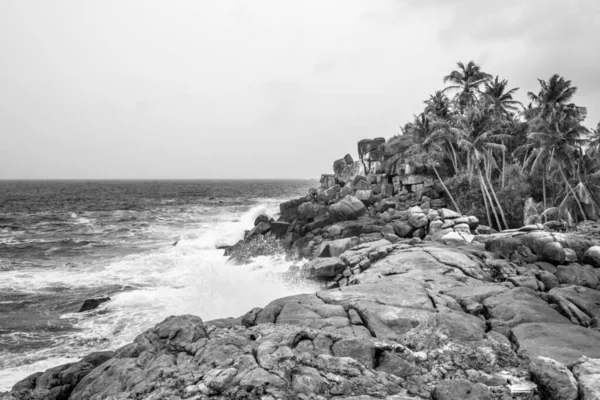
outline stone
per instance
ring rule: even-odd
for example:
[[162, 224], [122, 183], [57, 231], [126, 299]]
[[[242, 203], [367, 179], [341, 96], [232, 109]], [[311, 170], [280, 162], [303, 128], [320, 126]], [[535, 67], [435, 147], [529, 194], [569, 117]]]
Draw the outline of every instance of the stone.
[[600, 291], [581, 286], [571, 285], [561, 285], [560, 287], [556, 287], [549, 291], [549, 295], [558, 296], [568, 301], [591, 319], [596, 318], [600, 319]]
[[471, 230], [468, 224], [464, 223], [460, 224], [455, 224], [454, 227], [453, 227], [456, 232], [467, 234], [471, 234]]
[[537, 279], [543, 283], [546, 290], [550, 290], [558, 286], [559, 282], [555, 275], [547, 271], [537, 271], [535, 274]]
[[345, 338], [335, 342], [332, 348], [332, 353], [338, 357], [349, 357], [354, 359], [369, 368], [374, 368], [375, 347], [371, 341], [355, 338]]
[[318, 201], [325, 204], [328, 204], [334, 200], [335, 200], [338, 195], [341, 191], [342, 190], [341, 185], [337, 184], [325, 190], [318, 193], [317, 198]]
[[543, 259], [556, 265], [564, 263], [566, 258], [566, 253], [561, 244], [557, 242], [550, 242], [545, 245], [544, 249], [541, 255]]
[[441, 230], [442, 228], [443, 222], [440, 220], [434, 220], [436, 221], [431, 221], [429, 224], [429, 233], [430, 235], [435, 233], [436, 232]]
[[582, 265], [575, 263], [566, 265], [562, 265], [558, 267], [556, 275], [559, 283], [564, 284], [575, 285], [587, 287], [594, 289], [599, 285], [599, 280], [592, 267], [588, 265]]
[[382, 213], [390, 209], [394, 209], [396, 208], [396, 204], [393, 200], [385, 199], [386, 200], [382, 200], [377, 206], [377, 211], [381, 213]]
[[379, 360], [376, 370], [392, 374], [399, 377], [404, 378], [411, 376], [420, 374], [420, 369], [414, 364], [410, 362], [395, 354], [388, 351], [384, 351]]
[[538, 290], [538, 288], [537, 279], [533, 276], [525, 275], [521, 275], [523, 276], [517, 276], [509, 277], [508, 280], [510, 282], [516, 287], [523, 287], [528, 288], [534, 290]]
[[600, 268], [600, 246], [592, 246], [585, 251], [583, 261], [591, 265], [595, 268]]
[[330, 217], [333, 222], [351, 220], [355, 220], [366, 213], [366, 208], [364, 204], [360, 200], [353, 196], [346, 196], [345, 198], [329, 207], [329, 213]]
[[536, 322], [518, 325], [512, 329], [512, 333], [513, 341], [518, 348], [519, 353], [532, 359], [539, 356], [551, 358], [565, 365], [571, 364], [584, 355], [594, 358], [600, 358], [600, 332], [590, 329], [571, 324]]
[[328, 256], [333, 257], [338, 257], [347, 250], [351, 248], [360, 244], [360, 239], [357, 237], [351, 237], [347, 238], [344, 238], [331, 241], [328, 242]]
[[261, 215], [257, 216], [254, 222], [254, 226], [258, 225], [260, 222], [264, 222], [269, 223], [270, 219], [271, 219], [268, 215], [264, 214], [259, 214]]
[[522, 324], [533, 322], [544, 322], [570, 324], [571, 322], [551, 307], [537, 295], [535, 291], [524, 287], [519, 287], [486, 299], [482, 302], [490, 318], [497, 320], [510, 327], [513, 328]]
[[366, 206], [373, 204], [374, 200], [374, 198], [373, 191], [369, 189], [370, 190], [356, 190], [354, 196], [359, 200]]
[[331, 280], [338, 274], [342, 273], [346, 266], [342, 260], [336, 257], [325, 257], [323, 258], [318, 258], [308, 262], [302, 266], [302, 270], [309, 278]]
[[290, 223], [283, 221], [273, 221], [270, 225], [272, 234], [276, 237], [281, 238], [285, 236], [288, 232], [289, 229], [291, 225]]
[[408, 222], [404, 221], [397, 221], [399, 220], [392, 222], [392, 225], [397, 236], [401, 238], [404, 238], [412, 236], [412, 231], [413, 233], [414, 229]]
[[581, 400], [600, 400], [600, 359], [595, 359], [584, 356], [575, 362], [572, 368], [573, 375], [574, 375], [578, 382], [578, 387]]
[[461, 232], [456, 232], [452, 231], [442, 236], [440, 240], [445, 244], [450, 246], [454, 246], [461, 245], [467, 243], [471, 243], [475, 237], [469, 234], [465, 234]]
[[457, 212], [446, 208], [442, 208], [438, 210], [439, 214], [442, 219], [453, 219], [461, 217], [461, 215]]
[[320, 204], [309, 202], [305, 202], [298, 207], [297, 218], [300, 220], [305, 220], [314, 219], [318, 215], [324, 214], [327, 210], [326, 206]]
[[289, 222], [297, 218], [297, 211], [300, 204], [307, 202], [312, 200], [312, 196], [308, 195], [297, 199], [293, 199], [285, 202], [280, 203], [280, 216], [282, 220]]
[[449, 380], [444, 380], [436, 385], [432, 393], [432, 400], [492, 400], [493, 398], [489, 390], [485, 385], [478, 383], [473, 383], [467, 380], [461, 379], [453, 379]]
[[245, 238], [248, 239], [252, 238], [259, 235], [264, 235], [268, 232], [269, 232], [271, 228], [269, 223], [265, 222], [259, 222], [254, 228], [250, 230]]
[[335, 185], [335, 175], [331, 174], [322, 174], [320, 180], [320, 187], [324, 189], [327, 189]]
[[529, 369], [533, 379], [538, 385], [541, 395], [550, 400], [577, 400], [578, 396], [578, 392], [577, 383], [572, 373], [562, 364], [552, 359], [545, 357], [536, 357], [529, 363]]
[[411, 213], [409, 216], [408, 222], [412, 227], [416, 229], [417, 228], [425, 227], [428, 225], [429, 221], [426, 215], [422, 213]]
[[78, 312], [84, 312], [96, 309], [97, 308], [103, 303], [110, 301], [112, 299], [109, 297], [102, 297], [104, 298], [100, 298], [86, 299], [80, 308]]

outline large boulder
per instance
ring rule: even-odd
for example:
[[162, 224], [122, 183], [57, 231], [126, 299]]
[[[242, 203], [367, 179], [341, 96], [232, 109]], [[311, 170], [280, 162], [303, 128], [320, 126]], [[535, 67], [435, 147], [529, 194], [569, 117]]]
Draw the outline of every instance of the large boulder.
[[573, 374], [577, 378], [579, 390], [581, 396], [581, 400], [596, 400], [600, 399], [600, 359], [594, 359], [584, 356], [575, 363], [572, 369]]
[[298, 208], [302, 203], [308, 202], [312, 200], [312, 195], [307, 195], [298, 199], [294, 199], [284, 202], [280, 203], [280, 214], [281, 218], [285, 221], [291, 221], [297, 218], [297, 214]]
[[336, 185], [332, 186], [327, 189], [319, 191], [318, 196], [317, 194], [317, 199], [319, 202], [327, 204], [335, 199], [338, 194], [339, 193], [340, 193], [342, 189], [340, 185], [336, 184]]
[[412, 233], [414, 232], [415, 228], [412, 226], [406, 221], [397, 220], [392, 223], [392, 224], [394, 231], [397, 236], [401, 238], [412, 237]]
[[600, 332], [587, 328], [571, 324], [538, 322], [520, 324], [512, 329], [512, 337], [519, 353], [532, 359], [539, 356], [551, 358], [565, 365], [571, 364], [584, 355], [594, 358], [600, 358]]
[[594, 289], [599, 286], [599, 280], [592, 267], [588, 265], [582, 265], [575, 263], [566, 265], [562, 265], [558, 267], [556, 275], [560, 284], [577, 285], [587, 287]]
[[585, 251], [584, 256], [584, 262], [591, 264], [594, 268], [600, 268], [600, 246], [592, 246]]
[[329, 214], [332, 221], [333, 222], [351, 220], [355, 220], [366, 213], [366, 205], [357, 198], [353, 196], [346, 196], [345, 198], [329, 207]]

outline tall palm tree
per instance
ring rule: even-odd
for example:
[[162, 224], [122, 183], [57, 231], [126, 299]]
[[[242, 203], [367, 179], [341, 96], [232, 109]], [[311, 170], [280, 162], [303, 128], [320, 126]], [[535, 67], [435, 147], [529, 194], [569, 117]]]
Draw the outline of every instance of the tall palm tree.
[[[522, 104], [520, 102], [513, 99], [513, 94], [520, 88], [514, 88], [507, 91], [507, 80], [500, 81], [497, 75], [494, 80], [485, 83], [485, 87], [483, 93], [486, 109], [492, 114], [492, 118], [495, 130], [505, 133], [509, 132], [511, 125], [510, 123], [515, 113]], [[506, 150], [502, 150], [502, 180], [501, 178], [502, 188], [504, 188], [505, 184], [506, 154]]]
[[444, 83], [450, 83], [451, 85], [445, 88], [443, 91], [457, 91], [455, 98], [456, 103], [461, 112], [468, 106], [473, 104], [476, 100], [481, 86], [493, 76], [482, 71], [480, 66], [470, 60], [466, 65], [461, 62], [456, 63], [459, 68], [443, 78]]
[[408, 162], [418, 166], [423, 165], [431, 168], [447, 194], [457, 212], [462, 213], [451, 193], [441, 178], [436, 167], [444, 157], [444, 152], [438, 141], [432, 138], [432, 126], [431, 117], [424, 113], [414, 117], [414, 122], [408, 125], [406, 132], [409, 146], [406, 152]]
[[586, 110], [584, 107], [579, 107], [572, 103], [570, 103], [579, 88], [573, 86], [571, 81], [564, 78], [558, 74], [554, 74], [548, 81], [538, 79], [541, 87], [539, 93], [528, 92], [528, 96], [533, 103], [531, 108], [526, 111], [526, 116], [531, 117], [539, 116], [545, 118], [550, 117], [552, 114], [565, 112], [581, 121], [585, 118]]
[[508, 225], [501, 205], [490, 181], [491, 171], [497, 167], [493, 153], [496, 150], [504, 151], [506, 147], [500, 141], [507, 139], [508, 135], [494, 131], [489, 117], [480, 107], [472, 106], [465, 110], [464, 114], [457, 115], [454, 120], [452, 130], [458, 138], [458, 147], [466, 153], [467, 165], [467, 173], [471, 176], [478, 176], [480, 184], [484, 197], [487, 196], [493, 212], [496, 218], [497, 226], [502, 230], [502, 226], [496, 212], [496, 205], [501, 216], [503, 224], [508, 230]]
[[446, 95], [441, 91], [437, 91], [432, 95], [430, 95], [429, 99], [424, 102], [426, 106], [424, 112], [424, 113], [435, 117], [436, 118], [447, 119], [451, 116], [450, 105], [450, 101]]

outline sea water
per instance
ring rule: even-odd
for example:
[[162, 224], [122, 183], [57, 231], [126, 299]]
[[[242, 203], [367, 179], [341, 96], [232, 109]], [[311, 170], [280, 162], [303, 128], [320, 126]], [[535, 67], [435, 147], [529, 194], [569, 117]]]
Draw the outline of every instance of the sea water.
[[[276, 215], [280, 201], [304, 195], [317, 182], [305, 180], [209, 181], [0, 181], [0, 392], [8, 390], [19, 380], [35, 372], [79, 359], [90, 352], [117, 348], [133, 340], [137, 335], [170, 315], [195, 314], [206, 320], [240, 316], [254, 307], [263, 307], [275, 298], [317, 290], [313, 283], [286, 280], [284, 274], [292, 263], [280, 255], [258, 258], [248, 265], [229, 264], [218, 246], [233, 244], [243, 237], [244, 230], [252, 227], [255, 217], [262, 213]], [[111, 297], [95, 310], [82, 313], [77, 312], [86, 298]]]

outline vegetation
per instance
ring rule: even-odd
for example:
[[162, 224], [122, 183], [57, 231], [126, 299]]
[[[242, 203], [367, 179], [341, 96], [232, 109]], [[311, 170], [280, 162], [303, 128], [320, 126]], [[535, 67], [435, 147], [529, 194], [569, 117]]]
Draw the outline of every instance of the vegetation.
[[527, 93], [531, 103], [526, 107], [512, 97], [519, 88], [509, 88], [508, 81], [484, 72], [479, 65], [471, 61], [466, 64], [458, 62], [458, 69], [450, 72], [443, 80], [448, 86], [430, 96], [424, 103], [424, 111], [403, 126], [401, 135], [393, 139], [395, 148], [404, 150], [409, 163], [430, 168], [441, 182], [455, 208], [459, 211], [486, 219], [490, 227], [503, 229], [537, 221], [560, 220], [569, 224], [590, 219], [597, 220], [600, 215], [600, 123], [593, 131], [585, 127], [586, 109], [571, 102], [578, 90], [570, 81], [556, 74], [548, 80], [539, 80], [540, 88], [538, 93]]

